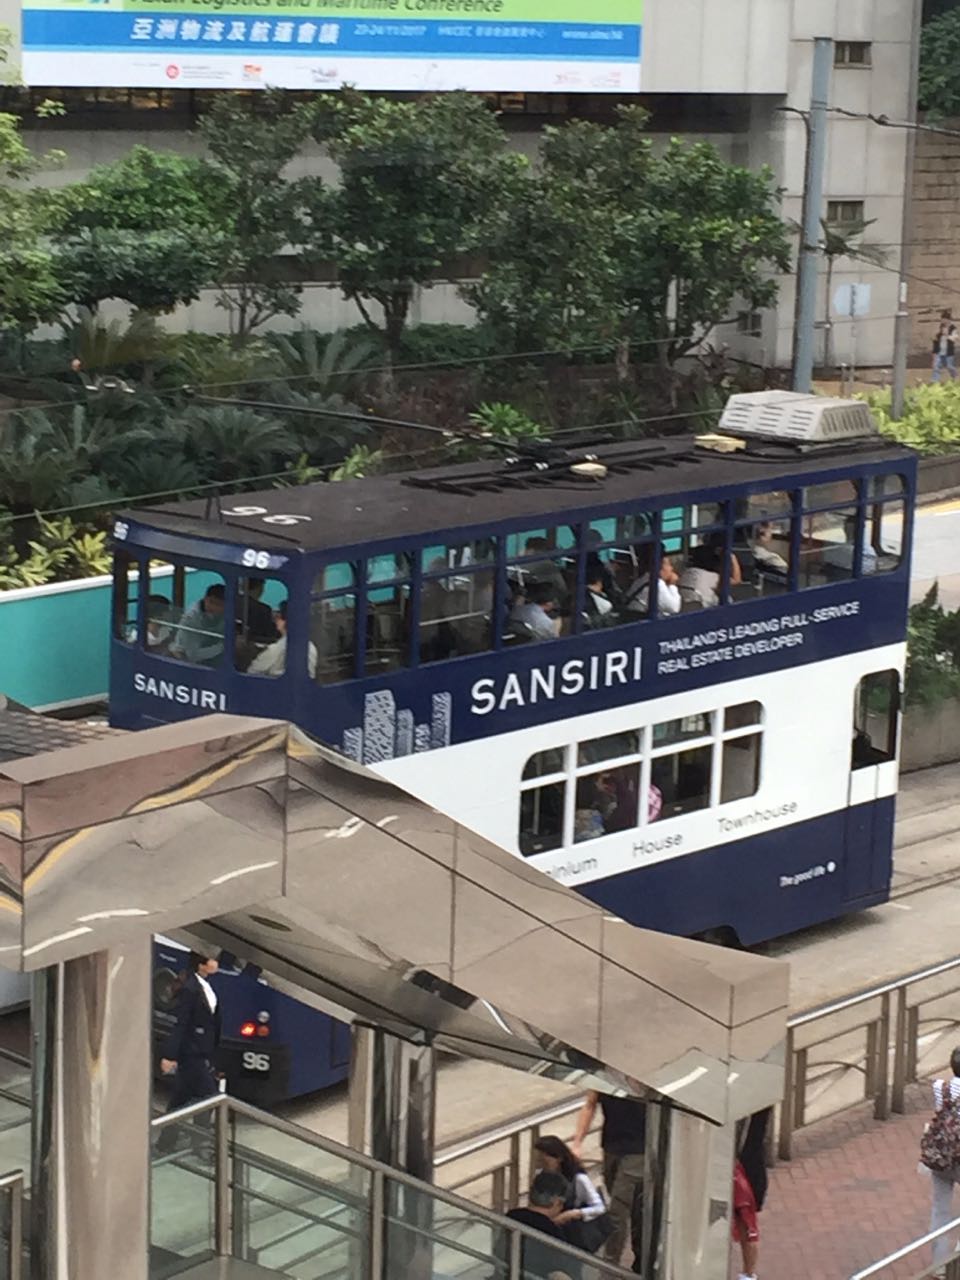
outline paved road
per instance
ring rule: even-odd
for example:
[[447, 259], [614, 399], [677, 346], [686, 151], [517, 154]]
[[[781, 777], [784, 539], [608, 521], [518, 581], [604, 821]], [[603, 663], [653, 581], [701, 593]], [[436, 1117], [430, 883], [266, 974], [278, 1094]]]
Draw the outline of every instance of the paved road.
[[912, 601], [920, 600], [934, 582], [938, 581], [940, 598], [945, 607], [952, 609], [960, 608], [960, 500], [952, 500], [921, 508], [918, 512], [915, 525], [911, 597]]

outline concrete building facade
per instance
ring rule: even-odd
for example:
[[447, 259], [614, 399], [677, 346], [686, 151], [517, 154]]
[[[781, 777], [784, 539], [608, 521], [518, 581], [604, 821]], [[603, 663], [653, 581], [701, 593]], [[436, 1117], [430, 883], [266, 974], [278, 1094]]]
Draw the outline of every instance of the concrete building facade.
[[[870, 284], [869, 314], [852, 324], [848, 316], [834, 315], [834, 350], [837, 361], [884, 367], [891, 363], [905, 188], [906, 132], [861, 118], [871, 114], [902, 120], [910, 117], [909, 87], [913, 37], [918, 7], [914, 0], [644, 0], [642, 101], [652, 109], [652, 131], [665, 137], [678, 134], [711, 140], [728, 159], [752, 167], [770, 164], [783, 191], [783, 216], [799, 222], [802, 204], [806, 127], [800, 114], [809, 106], [814, 37], [827, 36], [835, 41], [830, 103], [854, 117], [830, 113], [823, 216], [840, 223], [863, 219], [871, 224], [864, 239], [887, 250], [882, 267], [841, 260], [834, 273], [834, 288], [853, 282]], [[117, 158], [136, 142], [187, 151], [197, 150], [190, 124], [205, 95], [183, 91], [114, 91], [70, 91], [67, 119], [27, 128], [31, 145], [64, 149], [67, 163], [47, 180], [61, 182], [79, 178], [93, 165]], [[794, 277], [783, 279], [777, 308], [756, 316], [740, 311], [718, 337], [740, 355], [768, 365], [790, 363], [795, 299]], [[575, 114], [608, 116], [615, 99], [599, 96], [509, 94], [499, 101], [513, 144], [534, 154], [542, 125]], [[303, 315], [291, 322], [327, 329], [357, 323], [360, 317], [328, 281], [305, 282]], [[420, 297], [412, 320], [469, 323], [472, 315], [452, 284], [439, 282]], [[226, 315], [206, 298], [171, 318], [172, 328], [223, 329]], [[20, 0], [0, 0], [0, 23], [18, 31]], [[302, 159], [303, 168], [322, 172], [328, 162], [316, 153]], [[826, 284], [821, 278], [818, 317], [826, 316]]]

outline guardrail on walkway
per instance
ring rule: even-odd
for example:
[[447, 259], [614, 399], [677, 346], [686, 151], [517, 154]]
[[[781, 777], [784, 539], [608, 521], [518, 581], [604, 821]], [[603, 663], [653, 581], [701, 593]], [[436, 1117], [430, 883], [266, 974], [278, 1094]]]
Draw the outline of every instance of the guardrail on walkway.
[[[853, 1275], [849, 1280], [870, 1280], [874, 1277], [880, 1276], [912, 1254], [928, 1247], [939, 1238], [956, 1233], [960, 1227], [959, 1217], [938, 1230], [925, 1235]], [[960, 1280], [960, 1253], [955, 1253], [945, 1263], [931, 1263], [923, 1269], [911, 1275], [910, 1280], [924, 1280], [928, 1277], [940, 1275], [946, 1280]]]
[[[874, 1101], [874, 1114], [879, 1121], [904, 1110], [905, 1085], [916, 1080], [921, 1020], [924, 1008], [960, 991], [960, 956], [881, 985], [864, 989], [790, 1017], [787, 1026], [785, 1087], [780, 1111], [777, 1152], [780, 1159], [790, 1160], [793, 1133], [805, 1126], [810, 1066], [822, 1065], [810, 1061], [811, 1050], [859, 1038], [861, 1051], [850, 1053], [835, 1064], [864, 1074], [863, 1098]], [[538, 1138], [576, 1113], [582, 1104], [582, 1096], [471, 1136], [437, 1153], [436, 1169], [460, 1162], [471, 1164], [484, 1151], [492, 1151], [491, 1163], [470, 1169], [447, 1186], [455, 1191], [489, 1179], [489, 1204], [498, 1213], [517, 1201], [520, 1190], [529, 1183], [534, 1161], [533, 1149]], [[916, 988], [955, 973], [957, 980], [923, 993]], [[831, 1020], [835, 1023], [821, 1035], [807, 1031]], [[953, 1016], [944, 1021], [958, 1023]]]
[[[525, 1115], [496, 1127], [471, 1136], [438, 1152], [434, 1162], [434, 1169], [439, 1170], [457, 1162], [469, 1162], [481, 1153], [493, 1150], [492, 1163], [484, 1165], [478, 1170], [472, 1169], [455, 1181], [446, 1184], [449, 1191], [461, 1191], [472, 1184], [489, 1179], [489, 1203], [494, 1212], [503, 1213], [520, 1202], [521, 1195], [532, 1179], [535, 1161], [534, 1148], [541, 1135], [563, 1128], [561, 1135], [568, 1141], [572, 1136], [572, 1126], [569, 1131], [561, 1124], [580, 1110], [583, 1100], [583, 1096]], [[588, 1137], [599, 1132], [598, 1120], [589, 1130]], [[506, 1146], [506, 1154], [497, 1154], [496, 1149]]]
[[[881, 1121], [903, 1111], [906, 1084], [917, 1080], [918, 1044], [922, 1009], [960, 991], [960, 956], [885, 984], [868, 988], [802, 1013], [788, 1020], [784, 1098], [781, 1106], [777, 1155], [785, 1161], [791, 1158], [792, 1134], [806, 1123], [807, 1098], [810, 1051], [834, 1043], [862, 1038], [862, 1061], [859, 1054], [838, 1059], [835, 1065], [862, 1072], [864, 1079], [864, 1099], [874, 1101], [874, 1116]], [[955, 972], [957, 981], [924, 993], [916, 992], [917, 987]], [[832, 1019], [838, 1024], [817, 1038], [809, 1038], [808, 1029]], [[951, 1015], [945, 1021], [955, 1025], [959, 1020]], [[853, 1018], [843, 1017], [853, 1011]]]

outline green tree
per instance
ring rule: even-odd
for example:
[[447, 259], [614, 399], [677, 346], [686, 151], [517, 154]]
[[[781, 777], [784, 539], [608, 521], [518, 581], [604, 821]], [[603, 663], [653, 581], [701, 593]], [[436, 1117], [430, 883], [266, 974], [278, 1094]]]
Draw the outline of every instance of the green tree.
[[388, 365], [397, 358], [416, 291], [444, 273], [454, 274], [456, 257], [475, 247], [477, 232], [488, 210], [505, 200], [527, 162], [506, 150], [504, 136], [490, 110], [477, 97], [456, 93], [405, 101], [376, 98], [354, 92], [345, 92], [322, 102], [315, 131], [340, 169], [339, 186], [322, 194], [307, 211], [315, 254], [332, 257], [341, 289], [357, 306], [367, 326], [383, 339]]
[[27, 184], [46, 160], [55, 161], [60, 158], [53, 154], [38, 160], [23, 143], [19, 120], [11, 114], [0, 112], [0, 329], [11, 328], [27, 331], [57, 315], [63, 301], [63, 293], [55, 271], [53, 258], [45, 238], [49, 217], [49, 204], [44, 192]]
[[960, 114], [960, 8], [953, 7], [928, 22], [922, 28], [919, 85], [919, 105], [935, 116], [950, 116]]
[[300, 287], [283, 278], [279, 260], [282, 253], [299, 250], [303, 242], [302, 204], [308, 197], [315, 208], [322, 185], [319, 179], [288, 180], [285, 172], [308, 138], [315, 110], [308, 103], [291, 107], [282, 93], [267, 92], [248, 100], [232, 94], [220, 95], [211, 111], [203, 117], [199, 130], [207, 148], [212, 176], [219, 189], [222, 242], [217, 285], [220, 305], [229, 313], [232, 334], [239, 344], [245, 342], [253, 331], [278, 315], [296, 316], [300, 307]]
[[560, 347], [585, 342], [610, 342], [624, 352], [630, 343], [653, 348], [665, 368], [698, 345], [710, 330], [727, 318], [735, 299], [754, 309], [772, 304], [778, 287], [772, 273], [789, 269], [789, 242], [779, 211], [779, 195], [769, 170], [752, 171], [725, 161], [712, 145], [674, 140], [659, 154], [646, 131], [647, 115], [640, 107], [623, 108], [614, 127], [579, 122], [546, 132], [541, 169], [523, 199], [495, 215], [497, 225], [487, 271], [466, 292], [486, 320], [526, 344]]

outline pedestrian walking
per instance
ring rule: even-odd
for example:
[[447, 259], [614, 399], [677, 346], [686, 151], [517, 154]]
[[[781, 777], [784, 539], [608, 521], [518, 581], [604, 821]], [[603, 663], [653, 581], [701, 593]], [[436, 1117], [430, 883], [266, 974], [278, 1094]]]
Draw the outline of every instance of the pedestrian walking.
[[931, 382], [938, 383], [943, 372], [947, 371], [952, 381], [957, 379], [956, 350], [957, 329], [952, 319], [952, 311], [943, 311], [938, 330], [933, 340], [932, 351], [933, 356]]
[[[921, 1142], [921, 1169], [931, 1175], [931, 1209], [930, 1228], [932, 1232], [946, 1226], [953, 1218], [952, 1205], [955, 1185], [960, 1178], [960, 1046], [951, 1054], [952, 1079], [938, 1079], [933, 1082], [934, 1116], [927, 1124]], [[934, 1265], [944, 1265], [952, 1251], [952, 1241], [945, 1234], [932, 1243]]]
[[[191, 951], [189, 972], [184, 980], [177, 997], [174, 1024], [162, 1044], [160, 1065], [163, 1074], [174, 1078], [167, 1114], [217, 1094], [219, 1087], [214, 1067], [215, 1054], [220, 1042], [221, 1020], [218, 998], [209, 980], [218, 969], [217, 959]], [[170, 1125], [162, 1132], [158, 1148], [162, 1151], [172, 1150], [176, 1143], [176, 1125]]]
[[740, 1160], [736, 1160], [734, 1174], [732, 1232], [734, 1241], [740, 1244], [742, 1264], [739, 1280], [757, 1280], [757, 1268], [760, 1238], [757, 1215], [758, 1208], [752, 1185]]
[[636, 1100], [590, 1090], [578, 1115], [575, 1134], [570, 1149], [579, 1160], [583, 1143], [599, 1104], [603, 1114], [601, 1145], [603, 1156], [603, 1176], [613, 1228], [603, 1247], [605, 1260], [620, 1265], [628, 1238], [634, 1255], [631, 1269], [639, 1275], [642, 1269], [643, 1188], [646, 1135], [646, 1105]]

